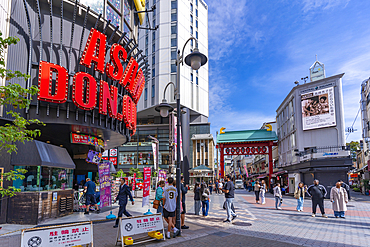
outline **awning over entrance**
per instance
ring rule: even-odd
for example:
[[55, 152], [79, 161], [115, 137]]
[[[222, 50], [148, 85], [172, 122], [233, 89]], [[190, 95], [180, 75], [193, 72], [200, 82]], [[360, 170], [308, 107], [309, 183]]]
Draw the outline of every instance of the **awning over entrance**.
[[233, 131], [228, 131], [223, 134], [218, 134], [217, 137], [217, 144], [224, 143], [238, 143], [251, 142], [272, 141], [276, 141], [279, 139], [278, 138], [275, 131], [268, 131], [264, 129], [257, 129], [259, 130], [255, 130]]
[[192, 171], [204, 171], [204, 172], [208, 171], [212, 171], [212, 169], [205, 166], [205, 165], [202, 165], [195, 167], [189, 170]]
[[18, 150], [17, 153], [13, 153], [11, 157], [11, 165], [22, 166], [41, 166], [72, 169], [75, 169], [75, 165], [73, 161], [65, 148], [63, 148], [35, 140], [23, 143], [18, 143], [17, 146]]
[[281, 175], [287, 173], [287, 171], [280, 171], [276, 172], [271, 176], [276, 177], [277, 175]]
[[264, 178], [268, 176], [268, 174], [261, 174], [263, 175], [259, 175], [257, 178], [257, 179]]

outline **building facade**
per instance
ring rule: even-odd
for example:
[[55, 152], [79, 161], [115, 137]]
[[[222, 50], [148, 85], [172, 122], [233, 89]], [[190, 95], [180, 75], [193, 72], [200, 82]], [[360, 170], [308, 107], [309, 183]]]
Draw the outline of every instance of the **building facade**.
[[289, 171], [289, 188], [293, 191], [300, 181], [310, 185], [314, 179], [319, 179], [321, 183], [327, 186], [333, 186], [338, 179], [347, 180], [347, 171], [351, 168], [352, 164], [350, 157], [350, 153], [346, 145], [344, 119], [342, 85], [342, 78], [344, 74], [340, 74], [331, 77], [320, 79], [294, 87], [286, 97], [276, 111], [277, 131], [279, 140], [278, 151], [279, 155], [278, 160], [278, 166], [283, 169]]

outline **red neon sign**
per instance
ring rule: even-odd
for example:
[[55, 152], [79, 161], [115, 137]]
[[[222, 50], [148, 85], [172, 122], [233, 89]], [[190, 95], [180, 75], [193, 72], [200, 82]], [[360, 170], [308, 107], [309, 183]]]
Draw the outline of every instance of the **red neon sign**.
[[[106, 52], [106, 36], [93, 28], [92, 28], [89, 35], [83, 54], [79, 63], [89, 68], [94, 64], [94, 69], [102, 74], [106, 73], [109, 78], [118, 82], [130, 92], [131, 97], [125, 95], [122, 99], [123, 102], [118, 102], [118, 88], [104, 81], [100, 81], [100, 94], [98, 95], [98, 89], [97, 82], [93, 76], [84, 72], [79, 72], [74, 75], [72, 87], [72, 100], [76, 106], [83, 110], [93, 110], [98, 104], [97, 99], [99, 99], [99, 113], [105, 115], [109, 114], [109, 116], [125, 123], [126, 127], [135, 133], [136, 127], [136, 106], [144, 89], [145, 81], [144, 75], [135, 59], [131, 58], [125, 70], [121, 61], [127, 62], [127, 52], [120, 44], [113, 44], [110, 51], [110, 61], [104, 67]], [[63, 103], [67, 101], [68, 89], [68, 71], [62, 66], [47, 62], [41, 60], [39, 68], [39, 89], [38, 100], [56, 103]], [[53, 85], [53, 73], [56, 73], [55, 88], [54, 92], [52, 91]], [[123, 106], [120, 113], [118, 109], [118, 103]]]

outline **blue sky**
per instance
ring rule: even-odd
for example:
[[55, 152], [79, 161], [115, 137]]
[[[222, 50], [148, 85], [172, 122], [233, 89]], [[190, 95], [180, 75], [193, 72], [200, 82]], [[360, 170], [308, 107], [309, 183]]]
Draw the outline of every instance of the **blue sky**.
[[[277, 108], [292, 88], [295, 81], [309, 75], [309, 68], [314, 62], [316, 53], [320, 62], [325, 63], [326, 77], [345, 72], [343, 79], [343, 85], [345, 120], [346, 127], [351, 126], [359, 109], [360, 93], [360, 86], [362, 81], [370, 76], [370, 1], [340, 0], [305, 0], [299, 1], [285, 0], [226, 0], [206, 0], [209, 7], [209, 65], [210, 70], [209, 85], [211, 134], [215, 135], [218, 128], [225, 127], [229, 130], [256, 129], [261, 127], [262, 123], [275, 120]], [[348, 141], [361, 139], [361, 121], [360, 114], [354, 127], [358, 131], [348, 136]]]

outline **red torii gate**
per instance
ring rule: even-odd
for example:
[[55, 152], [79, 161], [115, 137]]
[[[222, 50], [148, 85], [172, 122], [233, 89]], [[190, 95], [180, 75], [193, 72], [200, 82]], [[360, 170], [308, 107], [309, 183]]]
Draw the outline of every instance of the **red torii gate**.
[[277, 142], [278, 138], [275, 132], [270, 129], [266, 130], [266, 129], [253, 130], [235, 131], [231, 131], [223, 132], [221, 128], [220, 134], [217, 135], [217, 144], [216, 146], [217, 150], [220, 149], [220, 159], [221, 177], [224, 178], [224, 155], [269, 155], [269, 182], [271, 182], [271, 178], [273, 173], [273, 168], [272, 147], [277, 146]]

